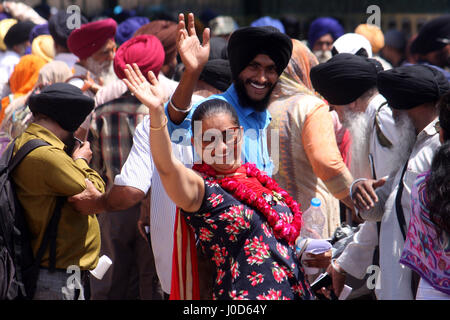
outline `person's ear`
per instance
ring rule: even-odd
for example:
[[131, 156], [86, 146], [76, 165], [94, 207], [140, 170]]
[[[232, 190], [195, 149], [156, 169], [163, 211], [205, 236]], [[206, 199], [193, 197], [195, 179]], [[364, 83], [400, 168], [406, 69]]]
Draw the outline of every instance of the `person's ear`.
[[351, 112], [356, 112], [360, 111], [358, 110], [360, 103], [361, 102], [359, 98], [357, 99], [356, 100], [352, 102], [347, 105], [348, 110], [353, 111]]

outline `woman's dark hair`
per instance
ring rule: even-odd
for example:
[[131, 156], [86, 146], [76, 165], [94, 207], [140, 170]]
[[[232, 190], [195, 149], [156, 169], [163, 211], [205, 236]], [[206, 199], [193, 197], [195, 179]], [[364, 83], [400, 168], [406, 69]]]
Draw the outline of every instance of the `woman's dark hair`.
[[449, 92], [444, 95], [441, 98], [438, 103], [439, 113], [439, 120], [440, 126], [444, 131], [444, 141], [446, 141], [450, 140], [450, 92]]
[[447, 140], [438, 150], [433, 159], [431, 167], [431, 173], [427, 181], [426, 188], [426, 193], [429, 203], [430, 219], [436, 224], [437, 228], [436, 230], [440, 236], [443, 230], [449, 234], [450, 234], [450, 140]]
[[229, 114], [233, 122], [236, 126], [240, 126], [239, 119], [235, 109], [229, 103], [224, 100], [220, 99], [211, 99], [202, 103], [197, 107], [192, 116], [191, 127], [192, 132], [194, 133], [194, 125], [195, 121], [201, 121], [206, 118], [221, 113]]

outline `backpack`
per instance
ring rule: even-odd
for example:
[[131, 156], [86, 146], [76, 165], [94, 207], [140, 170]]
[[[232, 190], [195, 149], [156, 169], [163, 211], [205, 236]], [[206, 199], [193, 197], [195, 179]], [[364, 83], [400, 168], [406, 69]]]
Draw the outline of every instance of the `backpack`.
[[42, 243], [38, 250], [36, 257], [34, 257], [31, 245], [30, 234], [24, 215], [24, 211], [17, 198], [14, 183], [11, 174], [16, 167], [25, 157], [29, 153], [33, 150], [42, 146], [49, 145], [48, 143], [39, 139], [35, 139], [27, 142], [24, 146], [19, 149], [14, 157], [12, 156], [15, 143], [15, 139], [6, 149], [0, 159], [0, 300], [27, 299], [32, 299], [34, 294], [39, 273], [40, 263], [48, 245], [50, 244], [50, 271], [55, 270], [56, 242], [57, 227], [61, 212], [61, 208], [64, 202], [64, 198], [58, 197], [55, 209], [52, 217], [45, 231]]

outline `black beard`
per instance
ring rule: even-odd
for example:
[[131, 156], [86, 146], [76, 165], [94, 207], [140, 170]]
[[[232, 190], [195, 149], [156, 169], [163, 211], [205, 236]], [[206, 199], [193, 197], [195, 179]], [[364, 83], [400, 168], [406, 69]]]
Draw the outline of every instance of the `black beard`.
[[71, 158], [75, 147], [76, 140], [74, 138], [74, 133], [70, 133], [66, 138], [62, 139], [62, 141], [65, 145], [64, 151], [65, 151]]
[[244, 81], [243, 80], [239, 78], [235, 80], [235, 87], [238, 97], [240, 103], [243, 107], [247, 108], [251, 108], [258, 112], [262, 112], [266, 110], [268, 106], [271, 94], [275, 86], [276, 85], [272, 84], [271, 88], [265, 97], [261, 100], [257, 101], [252, 99], [248, 96], [244, 85]]

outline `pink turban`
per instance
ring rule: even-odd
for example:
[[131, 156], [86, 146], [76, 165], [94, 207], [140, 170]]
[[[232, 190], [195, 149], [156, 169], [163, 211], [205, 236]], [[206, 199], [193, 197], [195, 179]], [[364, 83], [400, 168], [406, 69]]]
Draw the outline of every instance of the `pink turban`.
[[117, 27], [116, 21], [110, 18], [101, 20], [81, 25], [81, 27], [72, 31], [67, 41], [68, 49], [81, 60], [85, 59], [89, 57], [104, 46], [108, 39], [114, 39]]
[[165, 54], [164, 49], [160, 41], [156, 36], [150, 35], [141, 35], [132, 38], [121, 45], [117, 51], [114, 60], [114, 70], [118, 78], [122, 79], [126, 78], [124, 71], [126, 64], [136, 63], [144, 76], [147, 77], [148, 72], [152, 71], [157, 77], [164, 62]]

